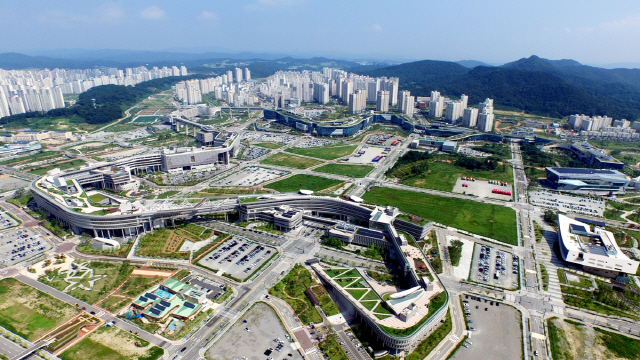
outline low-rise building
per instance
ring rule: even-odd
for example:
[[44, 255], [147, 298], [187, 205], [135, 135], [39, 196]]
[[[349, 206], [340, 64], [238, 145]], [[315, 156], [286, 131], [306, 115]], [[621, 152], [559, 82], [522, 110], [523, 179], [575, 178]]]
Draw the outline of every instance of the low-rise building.
[[630, 180], [626, 175], [616, 170], [591, 169], [581, 168], [568, 168], [546, 167], [547, 183], [558, 190], [571, 191], [615, 192], [621, 191], [630, 184]]
[[626, 274], [635, 274], [638, 268], [639, 262], [631, 259], [622, 252], [615, 240], [613, 233], [602, 228], [595, 226], [591, 230], [591, 225], [575, 220], [563, 215], [558, 215], [558, 227], [560, 250], [563, 260], [582, 266], [585, 270], [604, 277], [615, 278], [621, 275], [626, 277]]

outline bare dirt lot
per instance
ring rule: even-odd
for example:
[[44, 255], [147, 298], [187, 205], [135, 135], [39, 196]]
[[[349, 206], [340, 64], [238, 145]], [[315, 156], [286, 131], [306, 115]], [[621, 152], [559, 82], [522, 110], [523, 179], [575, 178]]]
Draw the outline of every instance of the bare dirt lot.
[[[290, 359], [300, 360], [302, 358], [298, 351], [294, 349], [285, 336], [286, 332], [275, 312], [271, 307], [263, 303], [257, 303], [254, 307], [247, 312], [221, 339], [208, 350], [207, 357], [211, 359], [222, 360], [228, 360], [239, 359], [245, 357], [250, 360], [260, 360], [266, 358], [265, 351], [270, 348], [276, 348], [277, 344], [274, 340], [277, 336], [284, 342], [284, 346], [280, 352], [273, 350], [269, 356], [275, 360]], [[244, 331], [246, 327], [251, 331]], [[247, 319], [247, 323], [242, 322]]]

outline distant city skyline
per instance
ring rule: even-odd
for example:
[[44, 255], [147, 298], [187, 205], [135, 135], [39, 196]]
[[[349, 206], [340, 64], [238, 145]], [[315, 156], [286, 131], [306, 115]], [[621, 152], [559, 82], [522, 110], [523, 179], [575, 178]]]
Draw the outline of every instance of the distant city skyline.
[[617, 1], [554, 2], [545, 0], [534, 2], [493, 1], [489, 2], [459, 1], [452, 2], [372, 1], [353, 1], [267, 0], [216, 2], [184, 1], [91, 2], [71, 0], [62, 2], [33, 1], [23, 2], [0, 2], [0, 21], [4, 33], [0, 51], [47, 55], [58, 49], [115, 49], [187, 52], [247, 52], [284, 54], [297, 57], [322, 56], [341, 59], [362, 60], [407, 61], [426, 59], [453, 61], [476, 60], [492, 64], [500, 64], [535, 55], [551, 59], [572, 59], [590, 65], [631, 64], [640, 65], [640, 48], [632, 45], [640, 42], [640, 3]]

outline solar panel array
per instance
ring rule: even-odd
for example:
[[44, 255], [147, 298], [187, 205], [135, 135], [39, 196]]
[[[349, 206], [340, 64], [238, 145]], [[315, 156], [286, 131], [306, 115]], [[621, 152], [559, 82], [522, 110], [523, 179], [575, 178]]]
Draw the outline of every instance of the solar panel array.
[[138, 300], [143, 302], [147, 302], [149, 300], [143, 296], [140, 296]]
[[162, 300], [160, 301], [160, 305], [167, 307], [171, 306], [170, 305], [170, 303], [166, 301]]
[[184, 305], [185, 307], [193, 309], [195, 308], [195, 305], [189, 302], [185, 302]]
[[146, 292], [145, 296], [150, 299], [154, 300], [157, 299], [157, 296], [153, 294], [147, 293]]
[[148, 311], [155, 315], [158, 316], [160, 315], [160, 311], [152, 308], [153, 309], [151, 309]]
[[155, 309], [157, 309], [161, 311], [163, 311], [167, 308], [158, 304], [156, 304], [155, 307]]

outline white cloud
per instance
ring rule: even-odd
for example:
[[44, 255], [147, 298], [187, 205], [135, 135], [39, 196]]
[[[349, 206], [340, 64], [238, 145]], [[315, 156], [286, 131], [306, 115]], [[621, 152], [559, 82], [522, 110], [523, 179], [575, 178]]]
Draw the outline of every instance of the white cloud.
[[608, 22], [602, 22], [594, 26], [590, 26], [571, 28], [565, 28], [566, 32], [570, 33], [574, 30], [579, 33], [585, 33], [590, 34], [595, 32], [620, 33], [620, 32], [625, 33], [631, 31], [635, 31], [640, 30], [640, 14], [633, 14], [635, 15], [630, 15], [621, 19]]
[[120, 4], [112, 3], [108, 2], [100, 6], [98, 10], [103, 21], [111, 21], [116, 20], [121, 18], [125, 15], [123, 10]]
[[203, 11], [202, 11], [198, 17], [201, 19], [206, 20], [216, 20], [218, 19], [218, 15], [214, 12], [205, 10]]
[[377, 32], [379, 32], [383, 30], [382, 26], [378, 23], [374, 24], [373, 23], [372, 29]]
[[145, 19], [159, 19], [164, 17], [165, 15], [165, 11], [155, 6], [151, 6], [144, 9], [140, 12], [140, 16]]

